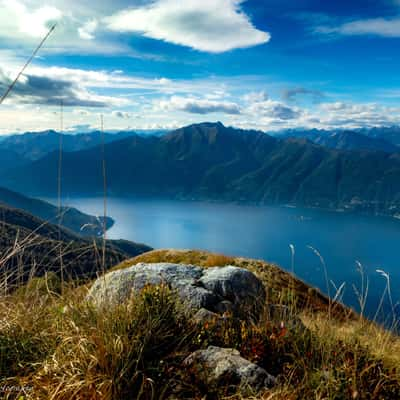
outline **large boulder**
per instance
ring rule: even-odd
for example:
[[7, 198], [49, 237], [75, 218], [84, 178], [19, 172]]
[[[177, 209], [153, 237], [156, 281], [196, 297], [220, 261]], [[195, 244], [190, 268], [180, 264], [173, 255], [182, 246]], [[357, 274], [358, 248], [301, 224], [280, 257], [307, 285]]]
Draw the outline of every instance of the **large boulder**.
[[187, 357], [183, 362], [184, 366], [188, 368], [189, 373], [195, 378], [197, 382], [210, 389], [217, 389], [223, 386], [239, 386], [246, 391], [257, 392], [262, 389], [272, 387], [276, 382], [276, 378], [269, 374], [266, 370], [243, 358], [237, 350], [229, 348], [223, 348], [210, 346], [206, 349], [196, 351]]
[[227, 311], [238, 317], [246, 317], [255, 313], [265, 302], [265, 290], [260, 280], [251, 272], [245, 269], [233, 266], [203, 268], [192, 265], [161, 263], [149, 264], [141, 263], [130, 267], [108, 273], [96, 280], [90, 290], [88, 297], [97, 307], [110, 306], [114, 304], [123, 303], [133, 295], [148, 285], [158, 285], [165, 284], [173, 290], [190, 311], [204, 309], [222, 314]]

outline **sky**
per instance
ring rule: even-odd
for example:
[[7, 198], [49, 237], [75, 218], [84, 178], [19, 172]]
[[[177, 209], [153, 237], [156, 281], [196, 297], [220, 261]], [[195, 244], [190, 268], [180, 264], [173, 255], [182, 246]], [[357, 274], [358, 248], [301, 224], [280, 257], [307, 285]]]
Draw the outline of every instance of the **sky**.
[[292, 128], [345, 129], [400, 124], [400, 0], [175, 0], [99, 0], [95, 1], [27, 0], [0, 0], [0, 95], [4, 92], [50, 27], [56, 23], [56, 28], [17, 84], [11, 95], [0, 107], [0, 134], [61, 128], [60, 106], [63, 102], [63, 130], [73, 132], [87, 131], [99, 128], [102, 114], [106, 130], [144, 129], [170, 129], [205, 121], [220, 121], [229, 126], [270, 131]]

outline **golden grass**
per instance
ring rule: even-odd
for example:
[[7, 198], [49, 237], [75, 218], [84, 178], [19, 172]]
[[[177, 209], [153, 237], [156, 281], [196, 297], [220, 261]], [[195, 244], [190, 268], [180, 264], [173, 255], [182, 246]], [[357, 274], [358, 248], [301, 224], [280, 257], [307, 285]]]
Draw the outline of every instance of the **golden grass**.
[[[30, 282], [26, 288], [0, 298], [0, 387], [15, 389], [1, 392], [0, 397], [7, 399], [80, 399], [84, 400], [165, 399], [316, 399], [400, 399], [400, 338], [353, 313], [340, 304], [330, 304], [327, 298], [276, 266], [263, 261], [231, 257], [200, 251], [159, 250], [144, 254], [117, 266], [122, 268], [142, 262], [167, 262], [197, 264], [205, 267], [231, 265], [247, 268], [257, 274], [267, 288], [270, 303], [285, 305], [289, 310], [289, 316], [278, 315], [271, 319], [267, 306], [256, 323], [242, 322], [229, 318], [223, 323], [197, 325], [187, 317], [173, 293], [166, 287], [145, 288], [140, 295], [123, 305], [105, 310], [97, 310], [85, 301], [87, 286], [66, 286], [61, 296], [57, 280], [52, 276]], [[193, 351], [209, 345], [236, 348], [248, 359], [257, 363], [279, 378], [279, 385], [258, 395], [233, 392], [227, 387], [205, 388], [182, 366], [182, 360]], [[290, 320], [299, 317], [306, 327], [290, 324]], [[281, 325], [284, 318], [290, 318]]]
[[318, 332], [321, 336], [331, 336], [337, 341], [347, 341], [352, 338], [357, 338], [364, 347], [368, 348], [371, 355], [378, 359], [382, 359], [389, 368], [393, 368], [397, 373], [400, 381], [400, 337], [396, 335], [376, 324], [364, 319], [355, 319], [343, 321], [332, 320], [328, 320], [326, 316], [322, 313], [314, 314], [305, 311], [301, 314], [301, 318], [305, 325], [314, 332]]

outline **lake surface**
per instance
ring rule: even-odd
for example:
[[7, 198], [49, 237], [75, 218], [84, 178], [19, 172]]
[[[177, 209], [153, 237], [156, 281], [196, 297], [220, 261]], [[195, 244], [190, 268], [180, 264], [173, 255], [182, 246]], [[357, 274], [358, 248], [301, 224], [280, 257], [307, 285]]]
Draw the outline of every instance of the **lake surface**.
[[[279, 264], [283, 268], [290, 271], [292, 267], [290, 244], [295, 248], [294, 265], [295, 274], [305, 281], [327, 292], [324, 270], [320, 258], [307, 246], [311, 246], [320, 253], [326, 264], [329, 278], [337, 288], [345, 281], [343, 301], [347, 304], [356, 307], [358, 303], [353, 286], [361, 287], [360, 274], [357, 270], [356, 261], [361, 263], [369, 278], [369, 294], [366, 313], [373, 318], [385, 288], [386, 280], [376, 270], [381, 269], [390, 275], [390, 285], [393, 303], [400, 301], [400, 220], [331, 212], [312, 209], [237, 205], [214, 203], [158, 200], [144, 200], [121, 198], [109, 198], [108, 203], [108, 214], [115, 219], [115, 224], [107, 233], [108, 238], [118, 239], [122, 238], [145, 243], [155, 248], [193, 248], [225, 253], [229, 255], [259, 258]], [[64, 200], [64, 204], [76, 207], [85, 212], [98, 215], [103, 214], [103, 198], [73, 198]], [[383, 302], [387, 310], [391, 309], [388, 295]], [[335, 293], [334, 285], [330, 283], [330, 294]]]

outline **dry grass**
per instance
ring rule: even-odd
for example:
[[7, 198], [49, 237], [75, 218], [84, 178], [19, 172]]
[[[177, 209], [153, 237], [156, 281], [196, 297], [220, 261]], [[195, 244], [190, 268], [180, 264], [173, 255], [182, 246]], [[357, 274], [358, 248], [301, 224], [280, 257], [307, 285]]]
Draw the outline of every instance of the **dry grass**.
[[[62, 296], [56, 277], [52, 276], [31, 281], [28, 286], [0, 299], [0, 385], [3, 389], [2, 398], [19, 399], [187, 399], [233, 399], [254, 398], [272, 399], [400, 399], [400, 338], [367, 321], [339, 304], [334, 304], [329, 318], [329, 301], [322, 295], [273, 265], [261, 261], [230, 257], [199, 251], [160, 250], [146, 253], [116, 267], [121, 268], [141, 262], [178, 262], [202, 265], [206, 267], [230, 264], [247, 268], [255, 272], [263, 281], [268, 290], [269, 302], [286, 306], [286, 316], [277, 314], [272, 319], [267, 306], [257, 322], [247, 323], [227, 318], [224, 323], [197, 325], [187, 318], [174, 294], [166, 287], [146, 288], [128, 303], [113, 309], [97, 310], [85, 301], [87, 287], [65, 286]], [[192, 351], [212, 345], [237, 348], [244, 357], [257, 363], [279, 378], [279, 386], [260, 394], [244, 393], [239, 394], [226, 387], [205, 388], [182, 365], [182, 360]], [[290, 324], [299, 317], [304, 324]]]

